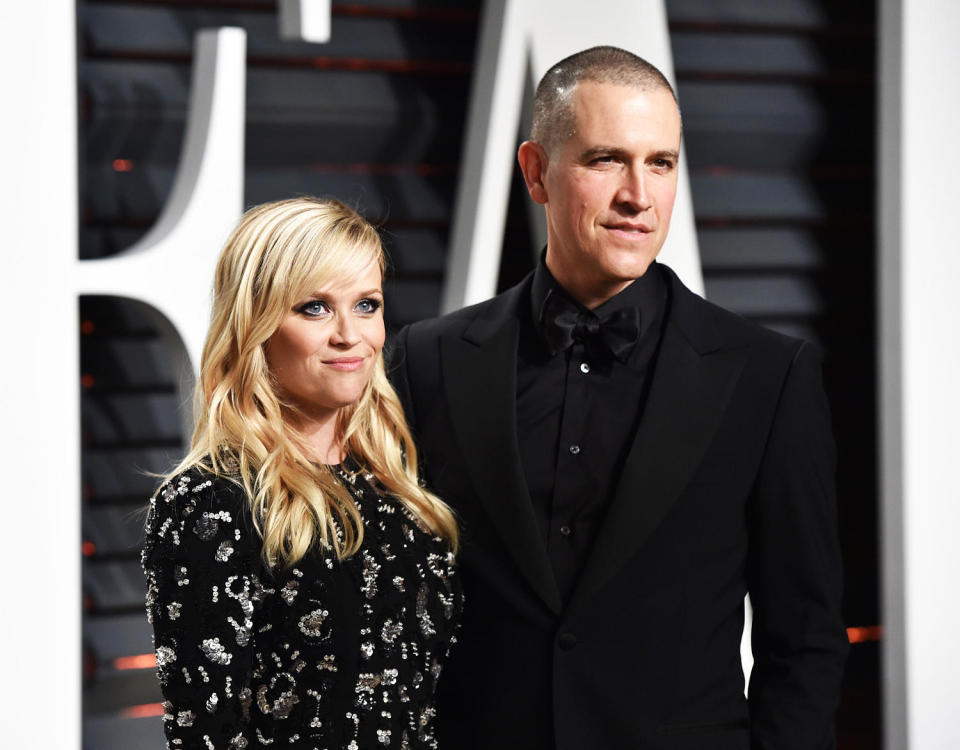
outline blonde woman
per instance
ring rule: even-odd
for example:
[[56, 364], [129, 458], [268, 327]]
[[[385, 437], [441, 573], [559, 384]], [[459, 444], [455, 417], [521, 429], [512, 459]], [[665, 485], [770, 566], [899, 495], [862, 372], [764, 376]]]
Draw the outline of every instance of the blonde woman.
[[152, 499], [142, 560], [148, 583], [147, 610], [154, 629], [159, 678], [165, 699], [164, 726], [170, 748], [434, 748], [434, 687], [459, 620], [463, 597], [453, 562], [458, 530], [448, 506], [417, 483], [415, 449], [397, 398], [386, 378], [381, 351], [384, 341], [382, 280], [385, 262], [378, 234], [367, 222], [338, 201], [298, 198], [257, 206], [246, 213], [222, 250], [216, 270], [212, 321], [203, 352], [191, 451]]

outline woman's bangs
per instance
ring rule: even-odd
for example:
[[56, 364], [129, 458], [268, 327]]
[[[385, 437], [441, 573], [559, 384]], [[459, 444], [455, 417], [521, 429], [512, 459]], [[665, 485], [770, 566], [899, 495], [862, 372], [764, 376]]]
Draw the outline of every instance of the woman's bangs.
[[379, 267], [380, 251], [379, 247], [372, 247], [365, 243], [341, 241], [325, 243], [324, 247], [317, 245], [300, 254], [291, 273], [289, 287], [295, 299], [301, 299], [332, 286], [345, 286], [353, 284], [369, 272], [372, 265]]

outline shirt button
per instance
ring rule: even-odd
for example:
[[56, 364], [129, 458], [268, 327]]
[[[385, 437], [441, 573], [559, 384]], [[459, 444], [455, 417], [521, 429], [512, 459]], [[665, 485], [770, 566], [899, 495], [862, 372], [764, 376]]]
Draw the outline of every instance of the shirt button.
[[562, 536], [568, 536], [572, 533], [572, 529], [569, 526], [565, 525], [562, 525], [559, 530]]
[[577, 644], [577, 637], [572, 633], [566, 632], [559, 635], [558, 640], [558, 645], [561, 650], [568, 651], [572, 650]]
[[589, 373], [591, 368], [589, 364], [585, 362], [580, 364], [580, 368], [581, 372], [585, 374]]
[[569, 452], [573, 455], [578, 455], [581, 450], [580, 446], [578, 444], [574, 444], [569, 446]]

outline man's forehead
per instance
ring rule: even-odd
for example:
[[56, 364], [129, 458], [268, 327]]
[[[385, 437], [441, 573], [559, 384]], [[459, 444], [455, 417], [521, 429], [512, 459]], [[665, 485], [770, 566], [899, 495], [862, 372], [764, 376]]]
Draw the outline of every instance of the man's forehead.
[[599, 145], [599, 141], [606, 141], [608, 145], [617, 145], [621, 138], [651, 137], [658, 141], [656, 148], [667, 149], [678, 147], [681, 133], [681, 123], [679, 111], [670, 91], [664, 88], [634, 86], [612, 83], [590, 81], [581, 83], [571, 97], [573, 119], [569, 142], [574, 141], [591, 141], [590, 146]]
[[672, 94], [667, 88], [661, 86], [643, 85], [605, 81], [584, 80], [577, 84], [570, 93], [570, 100], [575, 113], [586, 108], [590, 110], [600, 107], [613, 108], [627, 100], [642, 100], [648, 107], [659, 111], [679, 114], [679, 110]]

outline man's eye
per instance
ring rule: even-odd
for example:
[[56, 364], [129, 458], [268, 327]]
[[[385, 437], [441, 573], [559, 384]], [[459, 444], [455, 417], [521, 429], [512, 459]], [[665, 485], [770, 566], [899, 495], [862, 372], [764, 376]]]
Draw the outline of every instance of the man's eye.
[[591, 162], [593, 164], [605, 164], [614, 162], [614, 157], [610, 155], [596, 156]]
[[309, 317], [319, 317], [329, 312], [329, 309], [326, 303], [320, 300], [311, 300], [298, 307], [296, 311]]
[[673, 162], [667, 159], [658, 159], [654, 160], [653, 164], [655, 168], [667, 170], [672, 169], [673, 165]]
[[355, 307], [356, 311], [362, 314], [374, 314], [381, 306], [381, 301], [374, 299], [366, 298], [358, 301]]

